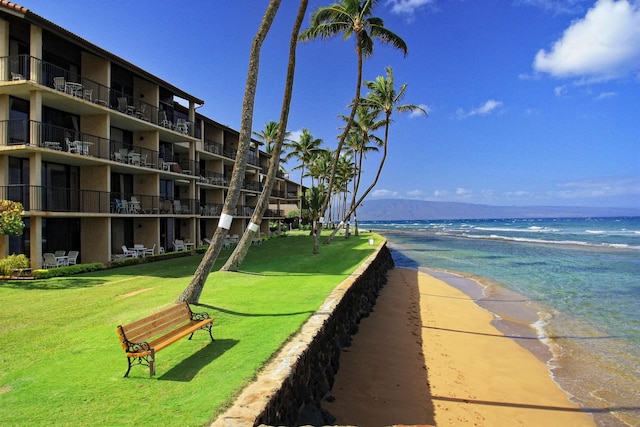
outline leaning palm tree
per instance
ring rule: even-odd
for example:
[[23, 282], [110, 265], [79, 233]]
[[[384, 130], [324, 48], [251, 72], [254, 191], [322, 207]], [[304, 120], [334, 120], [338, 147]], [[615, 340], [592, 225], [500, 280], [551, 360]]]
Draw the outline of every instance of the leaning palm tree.
[[[384, 27], [383, 19], [371, 16], [377, 0], [340, 0], [336, 3], [325, 7], [320, 7], [312, 14], [310, 27], [303, 31], [300, 36], [300, 41], [307, 41], [318, 38], [328, 39], [340, 34], [346, 39], [355, 34], [355, 47], [357, 58], [357, 79], [355, 97], [353, 98], [352, 109], [345, 129], [338, 143], [327, 190], [328, 195], [332, 193], [333, 183], [337, 165], [345, 139], [349, 133], [349, 129], [354, 118], [360, 97], [362, 82], [362, 68], [363, 60], [373, 54], [373, 40], [376, 39], [392, 46], [402, 51], [406, 57], [407, 51], [406, 43], [397, 35]], [[328, 196], [323, 207], [323, 212], [327, 210]], [[317, 232], [316, 239], [320, 238]], [[314, 248], [319, 247], [315, 243]]]
[[[427, 111], [421, 106], [413, 104], [398, 105], [405, 95], [407, 84], [403, 84], [397, 93], [395, 89], [393, 75], [391, 67], [386, 67], [387, 77], [378, 76], [375, 81], [367, 81], [366, 85], [370, 91], [365, 99], [362, 100], [362, 105], [379, 111], [384, 115], [384, 124], [385, 126], [383, 148], [383, 154], [374, 181], [360, 197], [351, 207], [347, 215], [348, 216], [361, 204], [364, 199], [375, 186], [380, 176], [388, 153], [389, 131], [391, 121], [391, 116], [394, 111], [403, 112], [418, 112], [427, 115]], [[328, 239], [329, 240], [334, 237], [338, 230], [337, 228]]]
[[229, 271], [236, 271], [244, 259], [262, 220], [265, 211], [268, 207], [270, 197], [280, 165], [281, 157], [285, 139], [288, 135], [286, 129], [291, 102], [295, 71], [297, 39], [308, 4], [308, 0], [301, 0], [298, 12], [292, 30], [289, 47], [289, 56], [280, 121], [273, 139], [273, 121], [267, 124], [264, 136], [274, 141], [269, 152], [269, 141], [265, 141], [267, 145], [267, 150], [271, 156], [268, 170], [263, 188], [252, 216], [250, 225], [245, 230], [241, 239], [222, 269]]
[[259, 69], [259, 63], [261, 47], [274, 20], [282, 0], [270, 0], [257, 32], [252, 42], [249, 59], [249, 64], [242, 109], [237, 158], [233, 170], [228, 192], [222, 210], [222, 214], [210, 245], [195, 272], [189, 284], [178, 297], [176, 302], [187, 302], [197, 304], [207, 278], [223, 246], [224, 238], [232, 220], [232, 213], [239, 197], [245, 173], [248, 154], [250, 148], [254, 105]]
[[[383, 140], [371, 133], [384, 125], [384, 120], [377, 120], [380, 111], [361, 104], [358, 107], [355, 119], [351, 131], [352, 135], [346, 142], [349, 148], [353, 152], [356, 163], [356, 175], [353, 181], [352, 199], [351, 204], [355, 204], [361, 180], [363, 161], [368, 153], [379, 151], [378, 147], [383, 146]], [[358, 236], [358, 228], [356, 212], [357, 207], [354, 207], [353, 214], [355, 235]], [[346, 232], [344, 236], [348, 237], [350, 233]], [[345, 218], [348, 224], [350, 217]], [[341, 117], [346, 120], [346, 116]]]

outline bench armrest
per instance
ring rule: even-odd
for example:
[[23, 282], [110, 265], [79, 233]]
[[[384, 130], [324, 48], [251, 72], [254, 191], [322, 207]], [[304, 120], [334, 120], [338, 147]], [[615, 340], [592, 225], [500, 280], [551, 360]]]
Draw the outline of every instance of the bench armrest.
[[205, 320], [210, 318], [209, 314], [206, 312], [192, 312], [192, 315], [191, 320], [198, 321]]
[[151, 350], [151, 348], [148, 342], [143, 342], [133, 343], [128, 341], [125, 343], [127, 346], [126, 352], [129, 353], [140, 353], [147, 352]]

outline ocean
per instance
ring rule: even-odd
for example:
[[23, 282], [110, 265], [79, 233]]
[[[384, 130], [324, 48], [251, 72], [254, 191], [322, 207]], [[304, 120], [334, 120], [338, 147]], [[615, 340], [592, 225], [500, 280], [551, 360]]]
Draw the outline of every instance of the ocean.
[[476, 299], [477, 304], [496, 314], [495, 325], [506, 334], [514, 338], [547, 364], [555, 381], [602, 426], [640, 426], [640, 217], [627, 218], [515, 219], [440, 221], [389, 221], [359, 222], [359, 228], [375, 230], [387, 238], [396, 266], [418, 269], [428, 272], [456, 272], [475, 279], [482, 285], [477, 289], [461, 289]]

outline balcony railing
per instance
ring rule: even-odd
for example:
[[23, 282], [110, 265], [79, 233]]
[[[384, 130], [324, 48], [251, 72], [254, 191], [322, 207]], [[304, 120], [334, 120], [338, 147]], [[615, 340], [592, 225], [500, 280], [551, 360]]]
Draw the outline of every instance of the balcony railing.
[[107, 214], [136, 215], [144, 214], [151, 215], [201, 215], [199, 200], [182, 198], [178, 199], [170, 199], [165, 197], [134, 194], [112, 193], [113, 192], [54, 187], [34, 186], [23, 184], [0, 186], [0, 199], [21, 202], [26, 212], [51, 212]]
[[199, 134], [193, 125], [190, 126], [171, 112], [167, 112], [120, 91], [116, 90], [58, 66], [28, 55], [14, 55], [10, 56], [0, 57], [0, 81], [11, 81], [28, 80], [60, 91], [67, 94], [120, 112], [171, 130], [191, 136]]
[[32, 145], [52, 150], [88, 156], [101, 159], [112, 160], [131, 165], [155, 169], [160, 169], [158, 152], [144, 148], [127, 145], [118, 141], [111, 140], [71, 129], [19, 118], [19, 120], [0, 121], [0, 145]]

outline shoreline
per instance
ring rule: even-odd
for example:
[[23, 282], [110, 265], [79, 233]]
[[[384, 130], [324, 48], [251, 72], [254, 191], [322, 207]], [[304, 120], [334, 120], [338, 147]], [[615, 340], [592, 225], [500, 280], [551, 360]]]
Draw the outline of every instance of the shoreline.
[[422, 270], [397, 268], [388, 272], [389, 281], [382, 290], [372, 314], [363, 320], [351, 346], [343, 350], [330, 401], [323, 402], [323, 407], [336, 417], [337, 423], [343, 425], [384, 426], [404, 424], [457, 425], [467, 423], [475, 425], [511, 425], [519, 423], [526, 425], [595, 425], [593, 419], [575, 404], [553, 379], [547, 365], [536, 356], [499, 330], [493, 323], [495, 316], [458, 288]]

